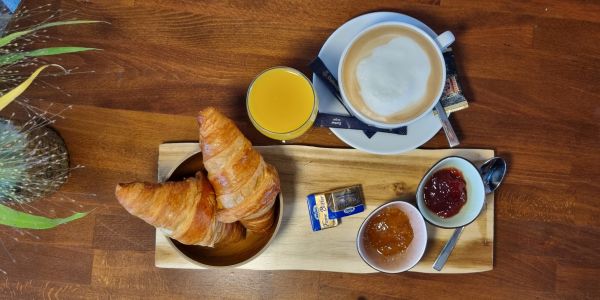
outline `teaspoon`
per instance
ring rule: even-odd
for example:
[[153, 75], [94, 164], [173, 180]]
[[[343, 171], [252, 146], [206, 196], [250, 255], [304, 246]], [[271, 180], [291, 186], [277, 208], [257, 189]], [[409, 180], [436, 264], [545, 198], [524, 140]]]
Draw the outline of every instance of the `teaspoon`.
[[[494, 157], [482, 163], [479, 168], [479, 172], [483, 180], [485, 192], [487, 194], [494, 192], [500, 185], [503, 180], [507, 170], [507, 165], [505, 160], [500, 157]], [[453, 250], [465, 226], [456, 228], [453, 234], [443, 248], [433, 265], [434, 270], [441, 271]]]

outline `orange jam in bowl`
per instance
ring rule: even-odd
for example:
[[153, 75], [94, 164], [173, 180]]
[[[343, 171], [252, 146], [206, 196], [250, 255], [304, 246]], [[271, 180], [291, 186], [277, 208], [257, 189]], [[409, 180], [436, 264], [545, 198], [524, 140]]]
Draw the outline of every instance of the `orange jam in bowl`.
[[364, 238], [364, 244], [368, 251], [374, 251], [381, 255], [386, 260], [393, 259], [394, 255], [405, 252], [413, 239], [414, 235], [408, 216], [397, 207], [389, 206], [376, 213], [374, 216], [367, 221]]
[[358, 253], [366, 264], [379, 271], [389, 273], [397, 273], [409, 270], [415, 266], [423, 256], [427, 242], [427, 232], [425, 222], [419, 210], [411, 204], [403, 201], [393, 201], [379, 207], [369, 214], [359, 229], [356, 241]]

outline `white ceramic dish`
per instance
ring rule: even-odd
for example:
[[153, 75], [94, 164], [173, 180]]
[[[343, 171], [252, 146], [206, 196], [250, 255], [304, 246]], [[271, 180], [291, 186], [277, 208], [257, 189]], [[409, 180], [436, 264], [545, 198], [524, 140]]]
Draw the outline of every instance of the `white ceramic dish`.
[[[477, 168], [469, 161], [461, 157], [452, 156], [443, 159], [436, 163], [425, 175], [418, 186], [416, 194], [417, 201], [417, 205], [423, 216], [428, 222], [436, 226], [446, 228], [455, 228], [467, 225], [475, 220], [480, 213], [485, 202], [485, 192], [482, 178]], [[449, 218], [442, 218], [429, 210], [425, 204], [423, 197], [423, 188], [433, 174], [439, 170], [447, 168], [456, 168], [461, 172], [466, 183], [467, 189], [467, 201], [457, 214]]]
[[[379, 132], [369, 139], [363, 132], [355, 130], [331, 128], [332, 132], [345, 143], [357, 149], [374, 154], [398, 154], [415, 149], [430, 140], [441, 128], [441, 121], [431, 112], [409, 125], [406, 136]], [[374, 12], [357, 17], [347, 22], [340, 27], [330, 36], [321, 49], [318, 55], [335, 77], [338, 78], [338, 68], [341, 56], [345, 48], [358, 33], [375, 24], [388, 21], [403, 22], [416, 26], [427, 33], [433, 38], [437, 37], [434, 31], [418, 20], [403, 14], [392, 12]], [[313, 84], [319, 99], [319, 112], [347, 115], [346, 111], [330, 92], [324, 83], [317, 76], [313, 74]]]
[[[356, 240], [357, 249], [360, 256], [369, 266], [381, 272], [390, 273], [397, 273], [407, 271], [416, 265], [420, 260], [424, 254], [427, 242], [427, 232], [425, 222], [420, 212], [412, 204], [402, 201], [394, 201], [385, 204], [379, 207], [369, 214], [365, 220], [361, 225], [358, 232]], [[398, 255], [393, 264], [385, 266], [381, 264], [377, 263], [377, 259], [369, 255], [365, 248], [362, 237], [364, 233], [365, 226], [370, 218], [383, 209], [390, 206], [397, 207], [407, 215], [413, 231], [413, 239], [404, 253]]]

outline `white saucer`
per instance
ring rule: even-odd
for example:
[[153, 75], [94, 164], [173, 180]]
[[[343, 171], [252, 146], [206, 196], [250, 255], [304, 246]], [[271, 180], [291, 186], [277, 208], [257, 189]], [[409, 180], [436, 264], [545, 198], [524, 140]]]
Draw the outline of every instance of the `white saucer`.
[[[431, 112], [408, 126], [406, 135], [399, 135], [379, 132], [369, 139], [362, 131], [346, 129], [329, 128], [335, 135], [347, 144], [357, 149], [374, 154], [398, 154], [412, 150], [422, 145], [432, 138], [441, 128], [441, 121]], [[418, 20], [403, 14], [392, 12], [375, 12], [356, 17], [344, 24], [331, 34], [321, 49], [318, 55], [335, 77], [339, 78], [337, 73], [339, 62], [342, 52], [354, 36], [367, 27], [384, 21], [398, 21], [408, 23], [418, 27], [434, 37], [438, 37], [433, 30]], [[319, 112], [330, 113], [347, 115], [346, 111], [317, 76], [313, 74], [313, 84], [319, 99]]]

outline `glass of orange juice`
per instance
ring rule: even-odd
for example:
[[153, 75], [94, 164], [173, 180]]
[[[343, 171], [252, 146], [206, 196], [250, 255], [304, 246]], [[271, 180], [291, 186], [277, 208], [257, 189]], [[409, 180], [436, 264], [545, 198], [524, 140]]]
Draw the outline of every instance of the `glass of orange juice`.
[[257, 76], [250, 85], [247, 93], [246, 104], [249, 117], [254, 126], [263, 134], [270, 138], [284, 141], [296, 138], [305, 133], [313, 124], [318, 112], [318, 100], [312, 84], [308, 78], [298, 70], [287, 67], [274, 67], [264, 71]]

